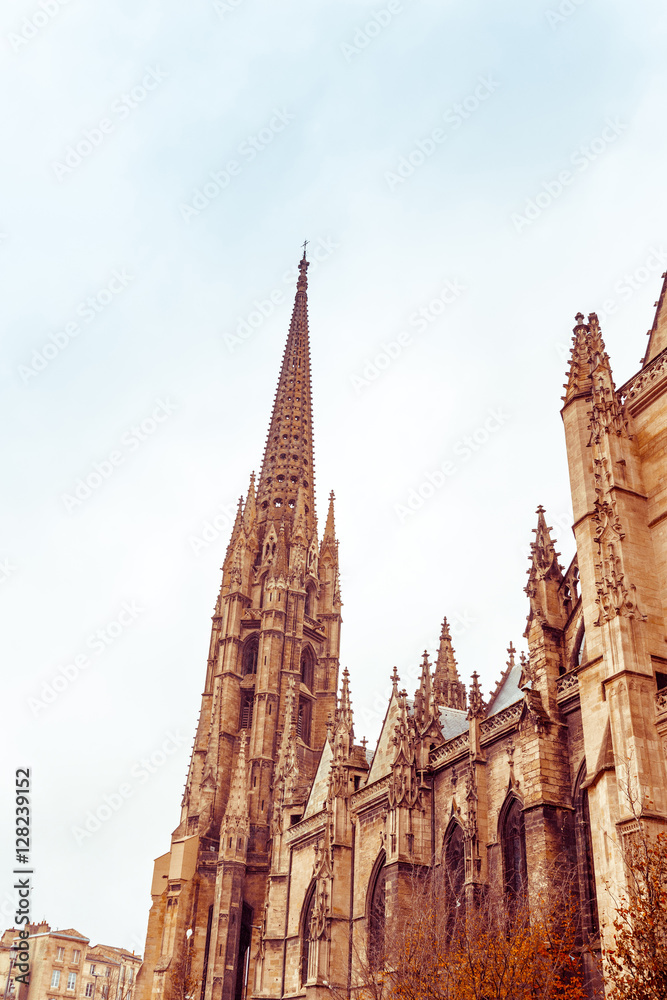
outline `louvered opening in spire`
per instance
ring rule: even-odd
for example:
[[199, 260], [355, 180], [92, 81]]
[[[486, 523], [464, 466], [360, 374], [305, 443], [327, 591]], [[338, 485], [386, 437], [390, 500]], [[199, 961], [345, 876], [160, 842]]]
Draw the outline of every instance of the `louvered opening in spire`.
[[315, 522], [315, 506], [310, 362], [307, 304], [307, 269], [309, 264], [304, 255], [299, 264], [299, 275], [294, 306], [271, 418], [257, 494], [259, 520], [282, 520], [289, 511], [296, 508], [299, 486], [302, 490], [306, 521], [310, 534]]

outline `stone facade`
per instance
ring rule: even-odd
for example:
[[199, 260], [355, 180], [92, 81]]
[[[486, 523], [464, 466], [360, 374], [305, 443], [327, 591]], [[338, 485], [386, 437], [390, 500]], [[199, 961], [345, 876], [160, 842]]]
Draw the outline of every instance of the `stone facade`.
[[398, 925], [409, 906], [413, 871], [445, 863], [457, 890], [471, 901], [486, 884], [536, 900], [548, 867], [556, 862], [570, 872], [578, 891], [582, 938], [595, 948], [610, 921], [612, 900], [603, 886], [623, 884], [618, 843], [636, 825], [638, 813], [655, 830], [667, 822], [667, 660], [664, 599], [667, 581], [667, 310], [663, 288], [642, 369], [617, 391], [596, 316], [577, 316], [563, 409], [578, 554], [567, 569], [561, 567], [544, 510], [539, 507], [528, 573], [527, 657], [509, 646], [506, 666], [486, 703], [475, 673], [468, 692], [460, 679], [446, 619], [435, 664], [424, 653], [418, 690], [409, 698], [396, 673], [383, 727], [374, 753], [355, 741], [348, 672], [339, 680], [340, 595], [332, 493], [321, 542], [315, 520], [306, 280], [307, 264], [304, 256], [259, 482], [239, 504], [215, 609], [202, 707], [177, 828], [168, 853], [156, 861], [144, 963], [137, 1000], [173, 1000], [186, 990], [203, 1000], [231, 1000], [348, 994], [359, 978], [359, 955], [372, 957], [387, 928]]

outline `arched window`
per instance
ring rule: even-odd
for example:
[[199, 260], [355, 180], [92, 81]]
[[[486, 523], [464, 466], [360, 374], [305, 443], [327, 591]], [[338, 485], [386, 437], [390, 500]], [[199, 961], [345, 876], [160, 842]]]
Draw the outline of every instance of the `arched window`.
[[517, 798], [513, 797], [505, 812], [502, 828], [502, 840], [505, 893], [514, 900], [518, 900], [524, 897], [526, 891], [527, 875], [525, 833], [524, 818], [520, 802]]
[[245, 643], [243, 648], [242, 663], [242, 676], [256, 673], [257, 669], [259, 642], [259, 637], [256, 632]]
[[299, 698], [297, 722], [297, 736], [302, 739], [304, 743], [310, 745], [311, 733], [312, 703], [306, 696]]
[[312, 649], [308, 646], [303, 649], [301, 656], [300, 668], [301, 676], [301, 682], [312, 692], [314, 683], [314, 674], [315, 658]]
[[314, 585], [311, 583], [306, 586], [306, 594], [304, 610], [305, 615], [311, 618], [313, 618], [315, 589]]
[[586, 762], [584, 761], [578, 774], [574, 795], [575, 817], [575, 833], [582, 931], [583, 939], [587, 942], [598, 934], [599, 930], [594, 863], [591, 837], [588, 792], [582, 785], [586, 775]]
[[462, 827], [457, 823], [453, 821], [446, 838], [444, 859], [446, 882], [446, 894], [449, 911], [451, 909], [452, 924], [457, 917], [457, 909], [465, 906], [464, 889], [465, 873], [464, 839]]
[[385, 908], [386, 870], [384, 866], [385, 858], [384, 852], [376, 863], [374, 876], [371, 880], [371, 890], [369, 903], [368, 926], [368, 956], [371, 967], [376, 969], [382, 967], [384, 963], [385, 933]]
[[310, 947], [310, 927], [315, 904], [315, 893], [316, 885], [314, 882], [306, 896], [303, 909], [301, 935], [302, 941], [301, 966], [301, 984], [305, 986], [308, 976], [308, 967]]
[[252, 725], [254, 701], [254, 689], [242, 691], [241, 696], [241, 701], [239, 725], [239, 729], [250, 729]]

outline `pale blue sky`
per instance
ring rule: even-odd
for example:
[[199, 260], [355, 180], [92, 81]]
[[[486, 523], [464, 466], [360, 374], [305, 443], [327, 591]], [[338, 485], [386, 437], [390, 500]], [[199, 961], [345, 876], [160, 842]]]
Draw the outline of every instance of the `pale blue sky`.
[[[294, 290], [291, 271], [306, 237], [322, 259], [309, 272], [315, 440], [320, 518], [329, 489], [336, 490], [344, 607], [342, 663], [350, 668], [358, 736], [376, 737], [393, 664], [411, 688], [423, 648], [434, 651], [443, 614], [450, 615], [462, 678], [478, 670], [488, 693], [504, 665], [509, 639], [523, 649], [526, 556], [538, 502], [546, 508], [565, 562], [573, 553], [567, 470], [559, 408], [574, 313], [598, 310], [619, 385], [639, 366], [666, 262], [664, 6], [595, 0], [554, 2], [283, 2], [46, 2], [15, 0], [0, 13], [3, 56], [1, 260], [5, 325], [2, 377], [5, 488], [0, 560], [5, 700], [3, 801], [9, 802], [14, 767], [34, 768], [35, 917], [79, 929], [95, 940], [143, 948], [153, 858], [166, 851], [175, 825], [204, 674], [211, 612], [229, 532], [224, 515], [259, 466]], [[131, 793], [98, 832], [82, 840], [73, 831], [123, 784]], [[400, 506], [446, 461], [457, 470], [413, 515], [400, 517]], [[78, 654], [90, 661], [47, 708], [29, 705]], [[114, 452], [113, 473], [78, 507], [62, 499]], [[195, 216], [184, 208], [233, 159], [235, 173]], [[27, 367], [70, 323], [79, 331], [39, 372]], [[234, 345], [235, 330], [273, 295], [278, 303], [247, 339]], [[4, 810], [2, 885], [11, 886], [11, 814]], [[157, 754], [170, 733], [183, 735], [146, 780], [141, 760]], [[361, 385], [369, 360], [385, 365], [383, 343], [397, 356], [379, 376]], [[99, 654], [90, 636], [108, 627], [119, 635]], [[220, 513], [220, 534], [202, 548], [194, 542]], [[0, 892], [4, 927], [12, 923], [13, 893]], [[465, 436], [487, 441], [468, 454]]]

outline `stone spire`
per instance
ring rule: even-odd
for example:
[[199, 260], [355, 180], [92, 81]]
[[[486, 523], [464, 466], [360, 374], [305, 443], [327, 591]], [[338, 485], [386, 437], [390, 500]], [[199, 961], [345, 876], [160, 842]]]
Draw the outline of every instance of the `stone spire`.
[[310, 364], [307, 303], [307, 261], [304, 255], [299, 264], [299, 275], [292, 317], [277, 387], [258, 487], [259, 520], [281, 520], [285, 514], [296, 506], [298, 491], [302, 486], [304, 497], [304, 510], [309, 536], [313, 531], [315, 523], [315, 503]]
[[329, 498], [329, 504], [325, 526], [322, 541], [322, 549], [326, 543], [331, 544], [336, 544], [334, 512], [334, 505], [335, 495], [332, 489]]
[[563, 399], [566, 404], [576, 396], [589, 395], [592, 389], [589, 354], [589, 327], [584, 322], [584, 316], [580, 311], [576, 316], [576, 325], [573, 329], [571, 356], [568, 372], [568, 381], [564, 386], [566, 393]]
[[247, 735], [244, 730], [241, 734], [240, 748], [232, 779], [226, 807], [220, 830], [220, 854], [223, 859], [234, 860], [245, 858], [250, 827], [248, 803], [248, 788], [246, 750]]
[[446, 707], [466, 710], [467, 696], [465, 685], [459, 677], [447, 619], [446, 616], [443, 620], [433, 682], [433, 691], [436, 704]]
[[433, 710], [433, 699], [431, 669], [427, 651], [425, 650], [423, 654], [421, 669], [419, 686], [415, 694], [414, 705], [414, 710], [415, 720], [420, 731], [426, 728], [431, 721]]
[[349, 729], [351, 741], [353, 740], [353, 711], [351, 705], [351, 699], [349, 679], [349, 670], [345, 666], [343, 673], [340, 696], [336, 719], [336, 723], [342, 723]]
[[223, 570], [227, 565], [235, 545], [240, 533], [243, 522], [243, 511], [244, 499], [241, 495], [238, 500], [237, 512], [230, 539], [227, 549], [223, 566]]
[[535, 617], [552, 625], [562, 626], [563, 604], [561, 589], [563, 574], [551, 535], [551, 529], [546, 522], [544, 509], [540, 504], [536, 512], [538, 516], [537, 526], [533, 531], [536, 537], [530, 546], [530, 566], [527, 572], [529, 579], [525, 589], [530, 601], [529, 628], [531, 620]]
[[248, 492], [243, 511], [243, 523], [246, 533], [250, 532], [256, 520], [256, 507], [255, 484], [255, 473], [251, 472]]

